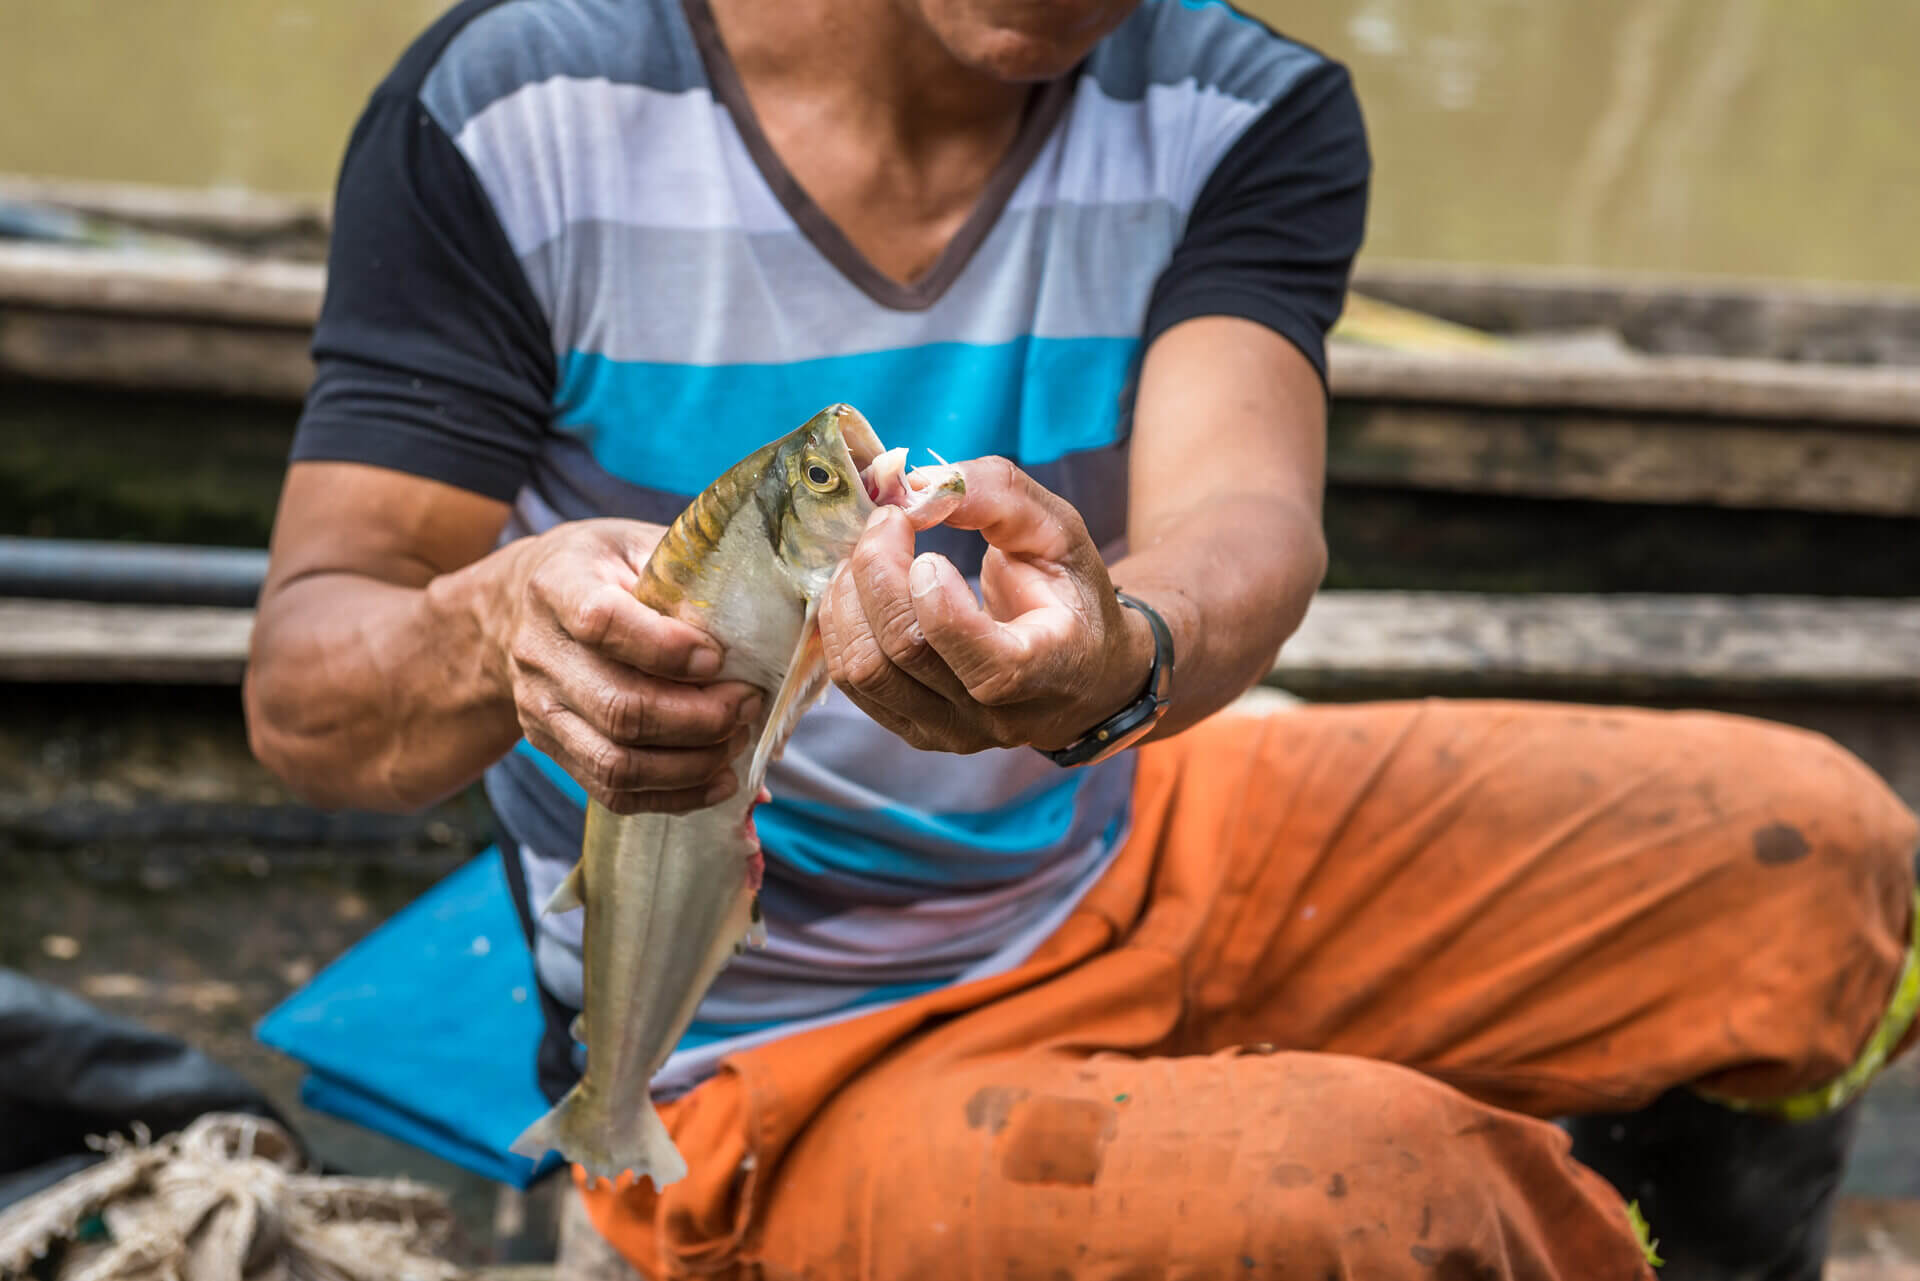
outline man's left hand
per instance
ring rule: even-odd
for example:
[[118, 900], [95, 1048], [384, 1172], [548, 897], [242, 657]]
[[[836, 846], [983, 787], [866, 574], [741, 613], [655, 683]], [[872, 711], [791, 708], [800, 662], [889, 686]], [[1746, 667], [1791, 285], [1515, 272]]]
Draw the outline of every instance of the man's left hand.
[[1145, 688], [1153, 656], [1152, 634], [1139, 614], [1119, 604], [1106, 567], [1077, 510], [1003, 458], [985, 458], [962, 464], [967, 494], [945, 525], [979, 531], [988, 543], [981, 574], [982, 607], [955, 566], [938, 554], [913, 555], [913, 531], [897, 508], [881, 507], [826, 592], [819, 620], [830, 677], [856, 705], [918, 749], [968, 753], [996, 747], [1064, 748], [1125, 706]]

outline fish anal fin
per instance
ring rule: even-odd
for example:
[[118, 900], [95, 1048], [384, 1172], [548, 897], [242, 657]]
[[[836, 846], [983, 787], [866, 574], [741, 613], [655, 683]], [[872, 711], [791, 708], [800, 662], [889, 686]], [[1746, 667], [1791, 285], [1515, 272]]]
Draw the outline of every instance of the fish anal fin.
[[631, 1172], [636, 1183], [641, 1178], [651, 1178], [657, 1191], [687, 1175], [687, 1165], [649, 1099], [644, 1098], [635, 1106], [621, 1109], [611, 1115], [591, 1102], [588, 1094], [577, 1085], [552, 1110], [532, 1124], [514, 1141], [509, 1150], [537, 1162], [550, 1150], [558, 1150], [568, 1161], [582, 1166], [590, 1178], [605, 1178], [617, 1183], [621, 1175]]
[[760, 789], [768, 766], [784, 747], [799, 719], [824, 694], [827, 681], [825, 656], [818, 623], [819, 601], [817, 597], [808, 604], [798, 641], [784, 680], [774, 697], [752, 759], [744, 788], [756, 792]]
[[573, 866], [548, 899], [542, 910], [543, 915], [562, 913], [584, 906], [585, 896], [584, 859]]

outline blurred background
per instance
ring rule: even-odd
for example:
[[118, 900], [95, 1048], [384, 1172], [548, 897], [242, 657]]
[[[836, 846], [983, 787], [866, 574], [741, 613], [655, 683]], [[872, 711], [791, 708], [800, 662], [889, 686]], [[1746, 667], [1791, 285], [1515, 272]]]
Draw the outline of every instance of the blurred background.
[[[1920, 286], [1920, 150], [1912, 146], [1920, 89], [1899, 51], [1920, 48], [1920, 10], [1903, 0], [1632, 0], [1597, 6], [1573, 0], [1255, 0], [1243, 8], [1349, 64], [1358, 79], [1378, 161], [1369, 256], [1743, 274]], [[431, 0], [258, 0], [238, 8], [208, 0], [70, 0], [39, 6], [18, 0], [0, 8], [0, 82], [24, 109], [0, 117], [0, 171], [318, 196], [328, 192], [347, 132], [370, 89], [406, 42], [445, 7]]]
[[[1256, 0], [1250, 10], [1354, 69], [1377, 160], [1369, 242], [1335, 357], [1328, 589], [1275, 671], [1268, 697], [1347, 699], [1433, 693], [1538, 696], [1752, 711], [1832, 732], [1920, 805], [1920, 84], [1920, 7], [1907, 0]], [[263, 1090], [335, 1169], [424, 1176], [450, 1189], [471, 1259], [538, 1258], [544, 1210], [475, 1175], [301, 1106], [297, 1066], [252, 1040], [255, 1020], [359, 937], [489, 843], [492, 821], [477, 791], [421, 816], [325, 815], [302, 806], [250, 760], [237, 704], [247, 619], [306, 369], [304, 343], [319, 297], [327, 195], [353, 118], [398, 53], [444, 7], [434, 0], [0, 1], [0, 521], [0, 963], [198, 1046]], [[1919, 1276], [1920, 1076], [1909, 1062], [1875, 1087], [1840, 1229], [1850, 1276]]]

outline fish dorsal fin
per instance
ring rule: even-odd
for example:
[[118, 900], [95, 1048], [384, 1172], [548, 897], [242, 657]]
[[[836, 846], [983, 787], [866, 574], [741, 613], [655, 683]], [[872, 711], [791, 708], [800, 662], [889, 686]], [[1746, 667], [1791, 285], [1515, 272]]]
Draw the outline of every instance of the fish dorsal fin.
[[799, 638], [782, 684], [776, 693], [754, 753], [744, 788], [749, 794], [757, 793], [763, 782], [767, 768], [783, 749], [800, 717], [824, 694], [827, 681], [826, 665], [818, 621], [819, 600], [817, 596], [808, 603]]

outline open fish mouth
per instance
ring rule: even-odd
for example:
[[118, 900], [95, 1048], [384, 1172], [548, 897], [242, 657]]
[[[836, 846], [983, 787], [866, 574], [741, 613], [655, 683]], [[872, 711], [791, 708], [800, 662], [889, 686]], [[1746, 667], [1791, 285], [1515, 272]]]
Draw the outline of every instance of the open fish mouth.
[[877, 506], [895, 506], [906, 510], [911, 519], [928, 511], [936, 504], [951, 511], [951, 501], [965, 492], [964, 479], [958, 468], [935, 455], [936, 465], [908, 469], [909, 447], [886, 448], [865, 416], [848, 404], [831, 407], [852, 465], [861, 480], [869, 499]]

